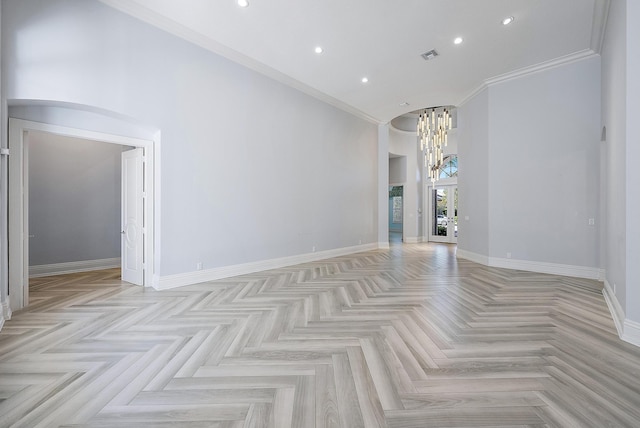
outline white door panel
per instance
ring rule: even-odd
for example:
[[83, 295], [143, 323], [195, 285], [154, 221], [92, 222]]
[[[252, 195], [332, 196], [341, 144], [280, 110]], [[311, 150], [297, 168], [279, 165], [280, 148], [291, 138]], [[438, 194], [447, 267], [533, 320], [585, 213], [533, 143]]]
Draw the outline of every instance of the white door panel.
[[144, 281], [144, 182], [144, 148], [137, 148], [122, 153], [122, 197], [121, 262], [122, 280], [138, 285], [143, 285]]

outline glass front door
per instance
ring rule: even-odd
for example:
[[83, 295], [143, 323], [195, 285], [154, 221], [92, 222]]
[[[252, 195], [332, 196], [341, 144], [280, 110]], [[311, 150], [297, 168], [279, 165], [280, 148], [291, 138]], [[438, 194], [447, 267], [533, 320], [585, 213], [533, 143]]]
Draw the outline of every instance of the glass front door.
[[458, 192], [457, 185], [441, 186], [429, 187], [429, 212], [427, 229], [429, 230], [429, 241], [452, 243], [457, 243], [457, 235], [458, 215], [457, 208]]

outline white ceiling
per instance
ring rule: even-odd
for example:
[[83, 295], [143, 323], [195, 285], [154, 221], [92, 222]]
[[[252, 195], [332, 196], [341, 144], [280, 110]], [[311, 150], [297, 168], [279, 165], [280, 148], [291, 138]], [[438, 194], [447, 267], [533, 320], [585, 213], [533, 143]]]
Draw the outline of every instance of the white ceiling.
[[[105, 3], [226, 57], [367, 119], [383, 123], [403, 114], [420, 108], [443, 105], [458, 105], [487, 83], [537, 69], [599, 53], [609, 0], [250, 0], [249, 8], [240, 8], [234, 0], [100, 0]], [[435, 48], [440, 55], [431, 61], [422, 60], [420, 54]], [[501, 24], [502, 18], [512, 15], [516, 19], [509, 27]], [[454, 46], [453, 39], [459, 36], [465, 38], [462, 44]], [[319, 44], [325, 52], [319, 55], [313, 51]], [[370, 78], [367, 84], [360, 83], [363, 76]]]

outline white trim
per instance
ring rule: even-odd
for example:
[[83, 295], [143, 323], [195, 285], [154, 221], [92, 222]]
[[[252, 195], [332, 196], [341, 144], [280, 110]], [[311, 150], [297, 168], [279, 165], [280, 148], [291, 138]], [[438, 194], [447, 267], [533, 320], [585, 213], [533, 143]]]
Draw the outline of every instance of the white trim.
[[568, 265], [552, 263], [511, 259], [489, 257], [489, 266], [509, 269], [529, 271], [534, 272], [589, 279], [598, 279], [600, 274], [600, 269], [582, 266]]
[[145, 179], [149, 186], [146, 199], [147, 206], [145, 222], [145, 273], [144, 286], [151, 286], [155, 280], [155, 274], [159, 265], [159, 251], [160, 245], [159, 230], [159, 211], [160, 179], [160, 132], [156, 133], [153, 140], [147, 140], [70, 127], [13, 118], [9, 118], [9, 146], [12, 154], [9, 158], [9, 268], [9, 294], [15, 297], [12, 300], [13, 310], [21, 309], [28, 304], [28, 240], [23, 238], [28, 235], [28, 224], [25, 220], [28, 214], [28, 199], [23, 197], [24, 191], [28, 191], [26, 161], [28, 141], [24, 142], [24, 136], [30, 131], [37, 131], [77, 138], [144, 148], [147, 165], [145, 172]]
[[10, 296], [7, 296], [7, 301], [3, 302], [0, 306], [0, 330], [1, 330], [5, 322], [5, 321], [10, 320], [12, 316], [12, 312], [10, 306]]
[[158, 284], [153, 287], [159, 290], [163, 290], [238, 276], [248, 274], [274, 269], [322, 260], [351, 254], [361, 252], [374, 250], [378, 249], [381, 243], [373, 243], [303, 254], [280, 258], [247, 263], [204, 270], [164, 276], [160, 277]]
[[384, 242], [378, 242], [377, 247], [379, 249], [389, 249], [390, 247], [390, 245], [388, 241]]
[[267, 65], [224, 45], [165, 16], [129, 0], [99, 0], [105, 4], [140, 20], [196, 45], [256, 72], [275, 80], [355, 116], [372, 123], [383, 124], [384, 122], [340, 100], [318, 90]]
[[609, 282], [605, 278], [604, 283], [604, 287], [602, 292], [612, 317], [620, 339], [633, 345], [640, 347], [640, 323], [627, 319], [625, 313], [616, 296]]
[[586, 49], [581, 51], [551, 60], [513, 71], [487, 79], [485, 83], [489, 86], [511, 80], [545, 71], [569, 64], [577, 62], [594, 57], [598, 56], [595, 52], [590, 49]]
[[490, 257], [459, 249], [457, 249], [457, 256], [486, 266], [525, 271], [589, 279], [599, 279], [601, 276], [601, 269], [582, 266], [568, 265], [524, 260], [508, 259], [494, 257]]
[[627, 319], [624, 322], [624, 333], [621, 337], [621, 339], [633, 345], [640, 347], [640, 323]]
[[483, 82], [458, 102], [457, 107], [458, 109], [464, 106], [464, 105], [475, 97], [485, 89], [489, 87], [488, 86], [486, 82]]
[[551, 60], [516, 70], [500, 75], [495, 76], [487, 79], [458, 102], [456, 106], [460, 107], [468, 102], [485, 89], [496, 84], [524, 77], [583, 60], [598, 56], [597, 53], [590, 49], [586, 49], [581, 51]]
[[591, 42], [590, 44], [593, 51], [599, 54], [602, 52], [602, 48], [604, 41], [606, 26], [608, 21], [608, 17], [610, 5], [610, 0], [602, 0], [600, 1], [595, 1], [592, 27]]
[[458, 247], [456, 250], [456, 257], [474, 262], [480, 264], [487, 266], [489, 265], [489, 257], [469, 251], [463, 250]]
[[405, 237], [403, 241], [404, 242], [407, 244], [415, 244], [419, 243], [419, 238], [417, 237]]
[[113, 258], [68, 262], [50, 264], [29, 266], [29, 276], [30, 278], [64, 274], [90, 271], [120, 267], [121, 259], [119, 258]]
[[625, 316], [624, 311], [621, 306], [609, 282], [605, 278], [604, 282], [604, 286], [602, 292], [606, 303], [608, 307], [616, 328], [619, 336], [622, 338], [624, 331], [624, 326]]

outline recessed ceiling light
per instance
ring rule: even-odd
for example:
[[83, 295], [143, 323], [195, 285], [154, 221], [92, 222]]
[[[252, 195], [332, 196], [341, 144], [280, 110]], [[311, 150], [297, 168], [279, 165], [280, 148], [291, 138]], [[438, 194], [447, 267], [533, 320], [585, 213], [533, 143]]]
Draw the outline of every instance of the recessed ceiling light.
[[237, 0], [237, 4], [241, 7], [245, 8], [249, 6], [249, 4], [248, 0]]
[[454, 44], [456, 44], [457, 45], [462, 43], [463, 41], [462, 37], [456, 37], [454, 40]]
[[399, 104], [399, 106], [404, 107], [411, 105], [407, 102], [403, 102]]
[[367, 77], [363, 77], [361, 80], [362, 83], [368, 83], [369, 79]]
[[511, 24], [514, 20], [515, 18], [512, 16], [507, 16], [509, 17], [506, 17], [502, 20], [502, 24], [506, 26], [507, 25]]
[[319, 54], [323, 53], [323, 48], [319, 46], [315, 47], [315, 50], [314, 50], [316, 54]]

